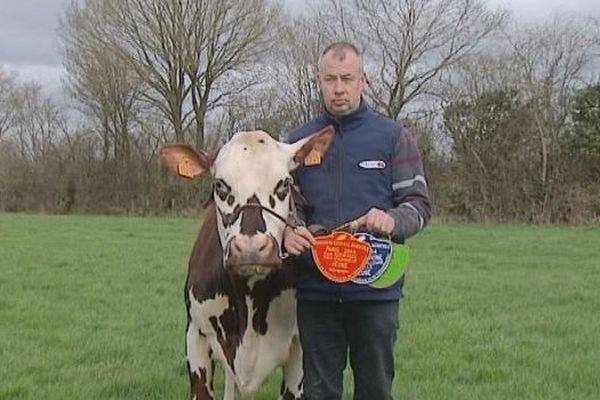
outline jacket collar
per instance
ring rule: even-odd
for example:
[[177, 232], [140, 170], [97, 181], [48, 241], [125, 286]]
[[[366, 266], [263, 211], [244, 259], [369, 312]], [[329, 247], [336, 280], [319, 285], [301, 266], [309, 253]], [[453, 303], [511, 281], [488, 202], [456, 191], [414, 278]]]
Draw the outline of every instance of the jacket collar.
[[358, 109], [347, 115], [341, 116], [335, 116], [325, 109], [324, 115], [328, 122], [334, 124], [338, 128], [342, 128], [342, 130], [346, 130], [351, 129], [357, 127], [363, 123], [366, 116], [370, 111], [370, 109], [367, 104], [361, 96], [361, 100]]

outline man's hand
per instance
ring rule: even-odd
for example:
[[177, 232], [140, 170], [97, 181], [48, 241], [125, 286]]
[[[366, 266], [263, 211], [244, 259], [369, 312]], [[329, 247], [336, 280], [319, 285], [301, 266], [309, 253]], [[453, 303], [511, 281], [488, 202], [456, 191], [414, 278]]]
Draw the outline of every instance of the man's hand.
[[315, 241], [313, 236], [307, 228], [303, 226], [300, 226], [294, 229], [287, 227], [285, 228], [283, 236], [283, 246], [286, 252], [292, 255], [296, 256], [300, 255], [303, 251], [309, 250]]
[[381, 209], [371, 208], [366, 214], [351, 222], [350, 227], [352, 230], [356, 230], [361, 227], [370, 232], [381, 235], [390, 235], [395, 227], [395, 222], [392, 216], [391, 216]]

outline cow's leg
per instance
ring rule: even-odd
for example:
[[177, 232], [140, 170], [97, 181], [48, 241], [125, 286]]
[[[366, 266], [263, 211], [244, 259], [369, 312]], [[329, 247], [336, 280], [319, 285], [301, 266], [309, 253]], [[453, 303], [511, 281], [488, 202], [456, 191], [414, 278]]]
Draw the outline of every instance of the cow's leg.
[[210, 350], [207, 338], [195, 327], [193, 323], [188, 323], [186, 342], [187, 359], [191, 389], [190, 399], [195, 400], [214, 400], [214, 396], [212, 384], [213, 372], [213, 363], [210, 357]]
[[299, 338], [296, 334], [292, 339], [289, 356], [287, 361], [283, 367], [283, 380], [281, 388], [280, 399], [287, 400], [297, 400], [301, 399], [303, 394], [302, 385], [303, 374], [302, 363], [302, 349], [300, 343]]
[[223, 399], [226, 400], [234, 400], [235, 388], [235, 382], [233, 374], [227, 369], [226, 368], [225, 375], [225, 382], [224, 395]]

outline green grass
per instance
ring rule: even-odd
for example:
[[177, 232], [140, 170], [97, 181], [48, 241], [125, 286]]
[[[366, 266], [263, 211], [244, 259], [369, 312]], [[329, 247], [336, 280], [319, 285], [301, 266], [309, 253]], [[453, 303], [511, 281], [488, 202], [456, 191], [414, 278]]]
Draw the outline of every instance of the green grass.
[[[426, 232], [410, 241], [412, 253], [404, 299], [401, 306], [394, 392], [398, 400], [467, 399], [597, 399], [600, 387], [600, 226], [542, 226], [478, 224], [433, 224]], [[184, 362], [185, 309], [181, 298], [187, 260], [200, 221], [192, 219], [0, 214], [0, 399], [182, 399], [187, 397], [188, 385]], [[275, 375], [257, 396], [257, 400], [275, 398], [280, 383]], [[217, 392], [222, 392], [222, 376], [217, 376]], [[350, 399], [351, 386], [348, 382], [345, 398]]]

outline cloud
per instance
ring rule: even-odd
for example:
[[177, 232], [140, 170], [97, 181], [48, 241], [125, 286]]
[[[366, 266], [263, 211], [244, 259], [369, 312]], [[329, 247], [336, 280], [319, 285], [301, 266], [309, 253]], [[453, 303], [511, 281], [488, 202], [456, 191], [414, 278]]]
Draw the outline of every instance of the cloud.
[[69, 3], [69, 0], [20, 0], [18, 1], [3, 1], [0, 7], [0, 64], [9, 64], [22, 66], [33, 65], [60, 65], [57, 34], [58, 20], [62, 7]]
[[[0, 0], [0, 65], [5, 65], [18, 72], [22, 79], [34, 79], [45, 85], [49, 85], [53, 88], [59, 88], [62, 71], [57, 31], [60, 12], [66, 6], [74, 0]], [[513, 10], [515, 16], [519, 21], [532, 22], [541, 22], [553, 16], [558, 12], [600, 16], [600, 1], [596, 0], [489, 0], [488, 4], [493, 7], [500, 6]], [[295, 12], [302, 10], [306, 7], [306, 0], [284, 0], [285, 5]]]

